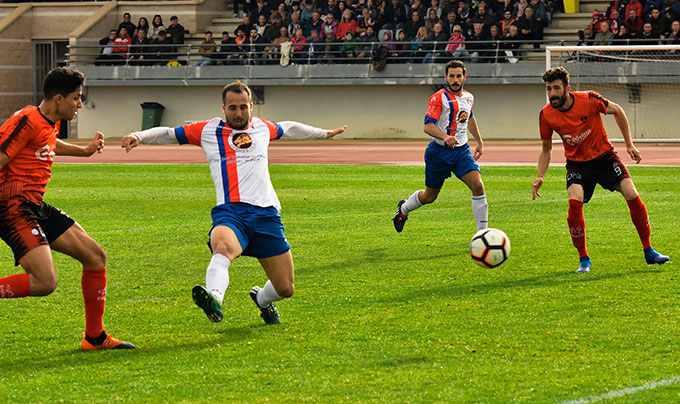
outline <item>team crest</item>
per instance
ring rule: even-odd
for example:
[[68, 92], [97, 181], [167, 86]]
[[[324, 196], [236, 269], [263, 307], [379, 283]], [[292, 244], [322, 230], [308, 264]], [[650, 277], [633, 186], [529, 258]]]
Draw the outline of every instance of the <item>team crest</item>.
[[243, 132], [232, 135], [231, 140], [232, 144], [236, 147], [240, 149], [248, 149], [253, 143], [251, 136], [248, 133]]
[[468, 119], [468, 113], [465, 111], [461, 111], [458, 116], [458, 117], [457, 121], [460, 123], [465, 123]]

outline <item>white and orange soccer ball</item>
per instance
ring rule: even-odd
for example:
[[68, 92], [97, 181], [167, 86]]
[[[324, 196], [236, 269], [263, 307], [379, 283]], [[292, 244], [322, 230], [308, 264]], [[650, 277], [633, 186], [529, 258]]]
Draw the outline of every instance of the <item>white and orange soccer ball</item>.
[[498, 266], [506, 261], [510, 253], [510, 240], [504, 232], [498, 229], [492, 228], [488, 228], [478, 231], [472, 238], [470, 244], [470, 250], [471, 258], [478, 264], [487, 268], [493, 268]]

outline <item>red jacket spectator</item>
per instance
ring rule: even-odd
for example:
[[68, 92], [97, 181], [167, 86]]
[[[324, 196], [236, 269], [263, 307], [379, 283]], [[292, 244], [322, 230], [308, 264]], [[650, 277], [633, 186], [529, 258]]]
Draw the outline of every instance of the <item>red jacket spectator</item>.
[[126, 27], [120, 28], [118, 37], [114, 41], [113, 53], [123, 58], [127, 58], [129, 49], [129, 46], [132, 42], [132, 38], [128, 35]]
[[352, 32], [354, 38], [356, 37], [357, 25], [357, 21], [353, 18], [349, 9], [345, 9], [343, 13], [343, 17], [338, 24], [336, 35], [336, 39], [342, 40], [347, 32]]
[[643, 14], [643, 6], [639, 0], [631, 0], [628, 4], [625, 9], [625, 15], [629, 17], [630, 15], [630, 10], [633, 9], [637, 12], [636, 13], [637, 17], [640, 18], [644, 19]]
[[630, 17], [626, 20], [625, 24], [629, 32], [634, 35], [642, 31], [644, 23], [643, 19], [639, 17], [634, 9], [630, 11]]

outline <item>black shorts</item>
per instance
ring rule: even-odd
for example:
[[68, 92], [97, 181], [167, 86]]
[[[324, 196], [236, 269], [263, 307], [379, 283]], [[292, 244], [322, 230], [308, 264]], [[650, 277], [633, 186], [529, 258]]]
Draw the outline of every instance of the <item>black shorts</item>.
[[27, 252], [39, 246], [52, 243], [73, 225], [75, 221], [61, 210], [43, 202], [39, 205], [22, 198], [14, 198], [6, 201], [0, 201], [0, 238], [12, 249], [15, 259], [15, 265], [19, 265], [19, 261]]
[[586, 161], [577, 161], [567, 160], [566, 166], [567, 172], [566, 176], [567, 188], [573, 184], [578, 184], [582, 186], [584, 191], [584, 203], [586, 203], [591, 199], [596, 185], [600, 184], [605, 190], [614, 191], [617, 184], [622, 180], [626, 178], [630, 178], [630, 174], [616, 152], [612, 149], [601, 156], [592, 160]]

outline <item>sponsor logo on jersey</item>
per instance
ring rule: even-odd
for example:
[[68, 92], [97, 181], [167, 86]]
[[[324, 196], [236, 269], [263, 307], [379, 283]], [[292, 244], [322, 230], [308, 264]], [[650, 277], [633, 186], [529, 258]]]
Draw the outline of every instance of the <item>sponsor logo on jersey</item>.
[[589, 136], [591, 132], [591, 129], [586, 130], [586, 131], [575, 137], [571, 135], [567, 134], [566, 134], [562, 136], [564, 141], [568, 144], [572, 146], [575, 146]]
[[251, 147], [253, 143], [251, 136], [248, 133], [242, 132], [240, 133], [236, 133], [231, 136], [231, 142], [236, 148], [241, 149], [247, 149]]
[[55, 152], [54, 151], [50, 151], [49, 145], [46, 145], [36, 150], [35, 155], [39, 160], [47, 161], [51, 159], [55, 156]]
[[459, 115], [458, 113], [457, 121], [460, 123], [465, 123], [468, 119], [468, 113], [465, 111], [460, 111]]

